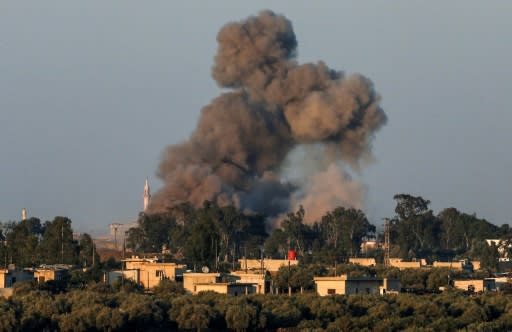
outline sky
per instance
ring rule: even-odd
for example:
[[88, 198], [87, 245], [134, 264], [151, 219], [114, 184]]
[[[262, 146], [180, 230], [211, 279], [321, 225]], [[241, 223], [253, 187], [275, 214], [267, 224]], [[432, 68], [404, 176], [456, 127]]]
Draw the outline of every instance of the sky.
[[373, 81], [389, 121], [376, 135], [373, 145], [374, 163], [364, 168], [359, 176], [367, 191], [364, 210], [373, 224], [380, 225], [383, 218], [394, 216], [394, 194], [407, 193], [429, 199], [435, 214], [449, 206], [484, 218], [497, 225], [512, 222], [511, 183], [512, 156], [506, 149], [512, 138], [512, 65], [512, 1], [319, 1], [137, 1], [133, 0], [37, 1], [1, 0], [0, 5], [0, 221], [20, 220], [22, 208], [26, 208], [29, 216], [50, 220], [57, 216], [69, 216], [75, 230], [95, 234], [108, 233], [108, 223], [131, 223], [141, 210], [144, 180], [147, 176], [154, 192], [163, 184], [155, 175], [164, 147], [187, 139], [195, 127], [201, 108], [222, 92], [211, 77], [217, 32], [225, 23], [242, 20], [267, 8], [292, 20], [298, 43], [299, 63], [323, 61], [331, 68], [365, 75]]

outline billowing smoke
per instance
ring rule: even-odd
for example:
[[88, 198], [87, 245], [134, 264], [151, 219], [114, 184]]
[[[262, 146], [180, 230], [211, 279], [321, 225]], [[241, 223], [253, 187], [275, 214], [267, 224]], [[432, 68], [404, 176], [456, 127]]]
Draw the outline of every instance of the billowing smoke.
[[[221, 87], [233, 89], [219, 96], [203, 109], [197, 126], [188, 141], [167, 147], [157, 173], [164, 183], [163, 188], [155, 194], [149, 208], [149, 212], [158, 212], [187, 201], [199, 207], [207, 199], [222, 205], [234, 205], [243, 210], [260, 212], [274, 219], [303, 203], [308, 221], [318, 220], [323, 213], [340, 205], [359, 208], [363, 206], [364, 188], [342, 169], [347, 166], [356, 171], [366, 162], [371, 160], [371, 142], [375, 133], [386, 121], [386, 115], [379, 106], [379, 98], [370, 80], [360, 75], [346, 76], [343, 72], [330, 69], [322, 62], [299, 65], [295, 60], [297, 43], [291, 21], [268, 10], [240, 22], [230, 23], [221, 29], [217, 37], [218, 48], [213, 69], [213, 77]], [[291, 151], [299, 147], [307, 147], [306, 160], [291, 165], [288, 157]], [[295, 177], [286, 176], [295, 172]]]

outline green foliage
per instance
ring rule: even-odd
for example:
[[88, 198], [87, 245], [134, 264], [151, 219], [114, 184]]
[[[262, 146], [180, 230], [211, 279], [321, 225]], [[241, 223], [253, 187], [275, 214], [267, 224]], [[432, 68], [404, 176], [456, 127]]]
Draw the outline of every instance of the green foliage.
[[78, 257], [80, 248], [78, 243], [73, 240], [73, 231], [71, 227], [71, 219], [64, 217], [55, 217], [53, 221], [47, 221], [44, 226], [44, 232], [39, 249], [42, 255], [41, 260], [45, 264], [78, 264]]
[[319, 225], [321, 236], [327, 245], [329, 249], [339, 257], [353, 256], [358, 253], [361, 243], [363, 237], [371, 233], [375, 232], [375, 226], [371, 225], [362, 211], [353, 208], [347, 209], [343, 207], [339, 207], [323, 216]]
[[124, 292], [99, 292], [88, 288], [83, 290], [73, 290], [65, 294], [55, 294], [37, 289], [15, 294], [10, 300], [0, 299], [0, 331], [54, 331], [112, 331], [169, 330], [234, 330], [238, 331], [292, 329], [320, 331], [410, 331], [479, 330], [506, 331], [512, 328], [512, 297], [499, 293], [487, 293], [468, 296], [460, 292], [448, 292], [426, 295], [401, 294], [384, 296], [374, 295], [361, 295], [320, 297], [315, 294], [306, 294], [289, 297], [281, 295], [256, 295], [236, 297], [210, 293], [197, 296], [187, 295], [162, 296]]
[[228, 328], [238, 331], [254, 330], [257, 326], [258, 311], [256, 307], [247, 303], [239, 305], [230, 305], [228, 306], [225, 314], [225, 318]]

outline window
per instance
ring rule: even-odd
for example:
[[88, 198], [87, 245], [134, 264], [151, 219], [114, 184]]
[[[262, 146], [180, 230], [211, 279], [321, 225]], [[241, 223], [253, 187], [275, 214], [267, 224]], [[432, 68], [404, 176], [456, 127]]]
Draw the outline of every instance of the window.
[[332, 295], [336, 294], [336, 290], [334, 289], [327, 289], [327, 293], [328, 295]]
[[164, 271], [162, 270], [156, 270], [156, 277], [163, 277], [164, 275]]

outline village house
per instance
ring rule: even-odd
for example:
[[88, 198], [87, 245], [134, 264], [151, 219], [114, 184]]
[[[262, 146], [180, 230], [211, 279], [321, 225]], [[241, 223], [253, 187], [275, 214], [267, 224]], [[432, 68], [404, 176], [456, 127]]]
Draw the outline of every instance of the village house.
[[191, 293], [196, 294], [202, 292], [210, 291], [222, 294], [227, 294], [236, 296], [240, 295], [244, 295], [256, 293], [256, 288], [254, 284], [249, 283], [227, 282], [220, 283], [198, 283], [194, 284], [194, 291]]
[[240, 259], [241, 266], [241, 270], [256, 271], [262, 271], [260, 270], [268, 271], [272, 273], [276, 273], [281, 267], [286, 266], [291, 266], [298, 265], [299, 260], [291, 259], [262, 259], [264, 260], [258, 259]]
[[438, 268], [447, 268], [457, 270], [463, 270], [465, 266], [463, 261], [448, 262], [444, 262], [434, 261], [433, 263], [433, 267]]
[[187, 272], [183, 274], [183, 286], [186, 291], [193, 294], [197, 293], [196, 285], [199, 284], [203, 285], [200, 289], [205, 290], [204, 285], [220, 283], [220, 277], [221, 277], [220, 273], [203, 273]]
[[455, 288], [470, 292], [474, 292], [495, 291], [496, 289], [496, 280], [493, 278], [486, 278], [484, 279], [469, 279], [453, 280], [453, 285]]
[[15, 283], [25, 281], [29, 281], [33, 280], [34, 276], [33, 272], [29, 270], [18, 270], [13, 266], [8, 267], [10, 268], [4, 269], [0, 269], [0, 297], [6, 297], [4, 298], [10, 297], [13, 293], [13, 287]]
[[157, 286], [161, 280], [169, 280], [176, 281], [177, 277], [180, 277], [186, 270], [186, 265], [184, 265], [173, 263], [160, 262], [158, 258], [139, 258], [138, 255], [130, 258], [121, 260], [123, 265], [123, 269], [109, 272], [108, 277], [108, 282], [111, 284], [120, 278], [125, 278], [130, 279], [139, 284], [143, 287], [148, 289]]
[[391, 267], [395, 267], [401, 269], [399, 270], [406, 269], [416, 269], [421, 268], [421, 267], [426, 265], [426, 263], [424, 260], [408, 262], [403, 261], [401, 258], [390, 258], [389, 262]]
[[258, 273], [254, 273], [242, 271], [234, 271], [227, 277], [232, 281], [236, 283], [246, 284], [250, 284], [254, 285], [256, 294], [267, 294], [270, 290], [270, 282], [269, 278], [267, 278], [266, 274]]
[[58, 281], [63, 280], [68, 276], [69, 266], [61, 265], [41, 265], [41, 266], [33, 270], [33, 275], [34, 279], [38, 282], [45, 282], [54, 280]]
[[349, 263], [368, 267], [375, 266], [376, 266], [376, 262], [375, 258], [349, 258]]
[[346, 275], [330, 277], [315, 277], [314, 280], [317, 292], [320, 296], [333, 295], [337, 294], [339, 295], [362, 294], [375, 294], [398, 293], [401, 287], [399, 279], [362, 277], [350, 277]]

